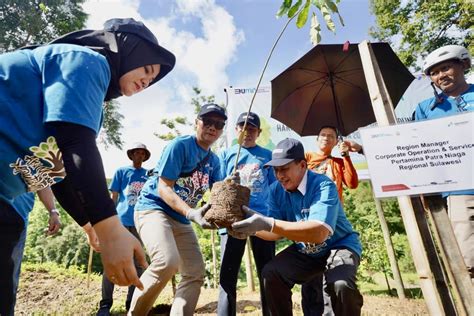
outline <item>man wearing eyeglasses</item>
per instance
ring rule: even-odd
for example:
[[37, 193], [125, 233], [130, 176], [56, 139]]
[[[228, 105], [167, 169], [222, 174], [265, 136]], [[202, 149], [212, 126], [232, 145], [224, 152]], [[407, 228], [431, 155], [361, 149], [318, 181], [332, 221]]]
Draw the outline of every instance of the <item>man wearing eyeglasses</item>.
[[223, 108], [213, 103], [202, 105], [196, 121], [196, 134], [178, 137], [171, 141], [164, 150], [152, 176], [145, 183], [135, 208], [134, 220], [136, 227], [150, 258], [151, 263], [141, 276], [144, 290], [135, 289], [129, 313], [133, 315], [147, 315], [161, 291], [174, 274], [180, 272], [181, 280], [177, 287], [170, 315], [193, 315], [205, 276], [205, 266], [196, 236], [190, 222], [191, 220], [206, 229], [212, 226], [203, 218], [210, 205], [196, 208], [204, 193], [217, 181], [221, 180], [221, 176], [219, 159], [211, 150], [212, 144], [221, 136], [227, 117]]
[[[431, 79], [434, 92], [434, 97], [425, 100], [418, 105], [415, 111], [415, 120], [433, 119], [460, 113], [466, 111], [474, 111], [474, 84], [468, 84], [465, 77], [465, 73], [471, 69], [471, 57], [468, 50], [465, 47], [457, 45], [448, 45], [437, 49], [430, 53], [426, 58], [423, 66], [423, 70], [427, 76]], [[474, 189], [468, 190], [449, 192], [443, 192], [442, 195], [446, 200], [448, 212], [457, 241], [472, 280], [474, 281]], [[437, 87], [442, 92], [440, 93], [436, 90]]]

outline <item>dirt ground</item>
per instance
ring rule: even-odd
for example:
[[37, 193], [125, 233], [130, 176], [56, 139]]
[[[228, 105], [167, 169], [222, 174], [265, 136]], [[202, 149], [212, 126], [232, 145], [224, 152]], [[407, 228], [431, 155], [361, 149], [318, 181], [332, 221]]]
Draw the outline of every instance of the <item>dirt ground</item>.
[[[93, 276], [88, 288], [86, 277], [65, 277], [60, 275], [54, 276], [46, 272], [23, 271], [21, 276], [20, 287], [17, 298], [16, 315], [95, 315], [100, 300], [101, 286], [100, 276]], [[427, 315], [427, 311], [423, 300], [408, 299], [404, 301], [392, 297], [364, 295], [363, 315]], [[241, 289], [238, 294], [238, 315], [260, 315], [260, 305], [258, 292], [251, 292], [245, 289]], [[218, 291], [214, 289], [202, 289], [195, 315], [216, 315]], [[126, 295], [126, 288], [117, 287], [114, 294], [115, 304], [112, 310], [114, 315], [124, 315], [124, 302]], [[166, 304], [171, 303], [172, 295], [171, 287], [167, 287], [159, 298], [157, 303]], [[294, 293], [293, 298], [295, 315], [303, 315], [299, 305], [300, 299], [300, 293]]]

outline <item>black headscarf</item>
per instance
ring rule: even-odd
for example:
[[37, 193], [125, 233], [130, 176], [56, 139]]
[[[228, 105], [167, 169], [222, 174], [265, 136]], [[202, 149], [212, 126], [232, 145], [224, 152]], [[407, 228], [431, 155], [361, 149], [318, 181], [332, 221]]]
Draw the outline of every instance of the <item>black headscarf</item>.
[[119, 80], [121, 76], [131, 70], [148, 65], [156, 64], [160, 64], [160, 74], [149, 84], [151, 85], [157, 82], [169, 73], [173, 68], [175, 64], [175, 56], [163, 47], [159, 45], [157, 40], [153, 33], [142, 23], [131, 18], [129, 19], [113, 19], [109, 20], [104, 23], [104, 30], [83, 30], [70, 33], [54, 40], [49, 44], [62, 43], [74, 44], [87, 47], [105, 56], [109, 64], [111, 73], [111, 80], [105, 97], [105, 101], [109, 101], [122, 95], [119, 85]]

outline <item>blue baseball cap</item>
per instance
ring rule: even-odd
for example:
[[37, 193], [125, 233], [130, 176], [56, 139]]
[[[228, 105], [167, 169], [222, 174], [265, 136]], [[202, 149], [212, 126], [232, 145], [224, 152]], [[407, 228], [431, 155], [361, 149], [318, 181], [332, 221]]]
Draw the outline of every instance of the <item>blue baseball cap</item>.
[[214, 103], [209, 103], [201, 106], [201, 108], [198, 114], [198, 117], [201, 117], [210, 114], [215, 114], [220, 116], [227, 120], [227, 117], [225, 113], [225, 109], [218, 105]]
[[250, 124], [258, 128], [260, 128], [260, 119], [258, 115], [256, 113], [252, 112], [244, 112], [239, 115], [236, 125], [243, 124], [247, 118], [247, 124]]
[[301, 142], [295, 139], [290, 138], [286, 138], [278, 143], [276, 147], [272, 152], [272, 159], [263, 166], [267, 167], [271, 166], [273, 167], [277, 167], [285, 165], [295, 160], [305, 160], [305, 155], [304, 148]]

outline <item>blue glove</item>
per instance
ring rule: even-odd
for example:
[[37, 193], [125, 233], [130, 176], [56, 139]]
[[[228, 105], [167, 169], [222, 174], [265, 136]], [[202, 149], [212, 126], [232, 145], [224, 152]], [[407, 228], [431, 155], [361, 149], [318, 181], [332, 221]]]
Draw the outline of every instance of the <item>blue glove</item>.
[[247, 218], [241, 221], [232, 224], [232, 228], [235, 232], [249, 235], [253, 235], [259, 231], [267, 231], [271, 232], [273, 228], [275, 222], [274, 218], [264, 216], [252, 210], [246, 206], [242, 206], [242, 210], [246, 213]]
[[199, 225], [203, 228], [208, 229], [212, 228], [216, 228], [215, 226], [208, 222], [203, 218], [207, 211], [211, 208], [211, 204], [207, 204], [197, 209], [191, 209], [187, 212], [186, 217], [187, 219], [192, 221]]

